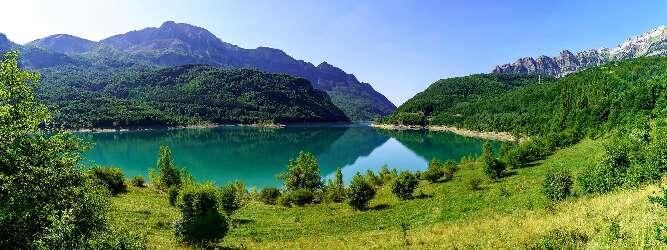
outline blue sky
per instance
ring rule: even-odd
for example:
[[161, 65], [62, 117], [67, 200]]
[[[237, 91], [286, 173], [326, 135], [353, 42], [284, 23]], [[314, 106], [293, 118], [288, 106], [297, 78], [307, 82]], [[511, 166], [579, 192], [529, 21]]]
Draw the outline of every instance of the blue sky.
[[667, 1], [568, 1], [494, 1], [458, 0], [447, 1], [387, 0], [359, 0], [303, 1], [299, 0], [235, 1], [196, 0], [184, 1], [157, 0], [81, 1], [22, 1], [3, 2], [3, 12], [0, 16], [0, 31], [16, 42], [23, 43], [52, 34], [65, 33], [96, 40], [112, 35], [149, 26], [158, 26], [166, 20], [188, 23], [206, 28], [223, 40], [247, 48], [265, 46], [279, 48], [296, 58], [317, 64], [326, 61], [354, 74], [362, 81], [368, 82], [398, 105], [439, 79], [489, 71], [497, 64], [511, 62], [522, 56], [554, 55], [562, 49], [578, 50], [614, 46], [625, 39], [667, 22]]

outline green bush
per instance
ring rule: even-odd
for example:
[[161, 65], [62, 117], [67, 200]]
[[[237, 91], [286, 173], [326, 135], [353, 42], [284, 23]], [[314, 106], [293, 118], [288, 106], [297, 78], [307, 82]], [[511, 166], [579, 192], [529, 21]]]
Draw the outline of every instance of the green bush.
[[609, 143], [606, 148], [606, 153], [601, 163], [591, 168], [586, 169], [577, 177], [577, 181], [583, 194], [604, 193], [612, 191], [623, 185], [625, 180], [624, 178], [630, 163], [628, 146], [622, 143]]
[[346, 192], [345, 187], [343, 183], [343, 177], [342, 172], [340, 168], [337, 168], [335, 175], [335, 179], [333, 180], [330, 179], [327, 186], [327, 196], [328, 200], [338, 203], [344, 201], [346, 195], [345, 192]]
[[527, 249], [579, 249], [584, 248], [589, 239], [587, 235], [576, 231], [551, 230], [548, 234], [541, 236], [537, 242], [531, 246], [527, 247]]
[[649, 196], [649, 198], [648, 198], [651, 203], [656, 204], [660, 206], [665, 209], [667, 209], [667, 187], [662, 187], [661, 189], [662, 193], [661, 195], [655, 196]]
[[366, 209], [370, 200], [375, 196], [376, 192], [373, 186], [368, 182], [366, 178], [357, 173], [353, 178], [349, 186], [347, 194], [347, 201], [349, 205], [355, 209], [360, 210]]
[[180, 189], [180, 188], [176, 186], [172, 186], [172, 187], [168, 189], [168, 196], [169, 204], [172, 206], [176, 206]]
[[315, 196], [313, 192], [308, 189], [302, 188], [304, 189], [299, 189], [284, 193], [279, 200], [279, 204], [287, 206], [293, 205], [302, 206], [313, 203], [315, 200]]
[[91, 177], [98, 181], [109, 190], [112, 194], [116, 194], [127, 191], [127, 187], [125, 183], [125, 178], [123, 173], [121, 169], [117, 168], [105, 168], [97, 166], [89, 170], [88, 173]]
[[322, 187], [322, 183], [319, 165], [315, 157], [312, 153], [302, 152], [298, 154], [297, 158], [289, 161], [287, 168], [287, 172], [280, 174], [280, 178], [283, 179], [286, 190], [291, 191], [301, 189], [306, 189], [313, 191]]
[[483, 182], [483, 180], [481, 178], [477, 177], [470, 177], [472, 178], [467, 179], [466, 183], [468, 188], [471, 190], [481, 190], [481, 185]]
[[96, 235], [86, 243], [85, 249], [95, 249], [118, 250], [142, 250], [147, 249], [147, 239], [144, 237], [140, 237], [123, 230], [114, 230], [108, 232], [100, 233]]
[[550, 200], [554, 201], [558, 201], [562, 200], [566, 198], [570, 195], [573, 182], [571, 175], [568, 171], [562, 170], [555, 170], [551, 169], [547, 174], [542, 184], [541, 190]]
[[551, 153], [548, 148], [540, 138], [534, 138], [515, 147], [509, 150], [505, 156], [509, 166], [514, 169], [526, 167], [530, 163], [542, 159]]
[[389, 169], [387, 165], [383, 165], [380, 170], [378, 175], [381, 180], [382, 183], [390, 183], [390, 182], [398, 177], [398, 173], [396, 169], [395, 168], [390, 170]]
[[180, 186], [182, 183], [181, 172], [176, 166], [172, 158], [170, 148], [167, 146], [161, 146], [157, 163], [157, 172], [154, 177], [155, 183], [157, 188], [165, 190], [170, 188], [174, 186]]
[[406, 171], [402, 171], [394, 183], [392, 187], [392, 192], [399, 198], [405, 200], [413, 198], [413, 193], [415, 189], [418, 184], [418, 179], [411, 173]]
[[433, 159], [429, 164], [427, 169], [422, 175], [425, 179], [432, 183], [438, 182], [444, 175], [445, 174], [443, 165], [435, 159]]
[[262, 202], [266, 204], [275, 205], [278, 199], [281, 195], [281, 193], [279, 189], [274, 187], [266, 187], [268, 188], [263, 188], [260, 192], [259, 197]]
[[455, 162], [451, 160], [450, 160], [446, 162], [443, 168], [443, 180], [447, 181], [453, 179], [454, 175], [457, 170], [457, 166]]
[[372, 170], [368, 169], [366, 173], [366, 177], [368, 182], [372, 185], [378, 187], [383, 185], [384, 183], [384, 179], [379, 176], [375, 174]]
[[217, 190], [211, 183], [205, 184], [195, 184], [184, 186], [181, 190], [178, 196], [177, 207], [181, 213], [181, 217], [174, 222], [174, 228], [176, 236], [183, 242], [194, 244], [202, 244], [215, 243], [224, 237], [228, 230], [228, 223], [225, 215], [218, 210], [217, 198]]
[[222, 211], [224, 211], [227, 215], [231, 215], [237, 210], [243, 206], [243, 192], [246, 190], [239, 190], [239, 188], [244, 188], [244, 186], [239, 186], [233, 183], [229, 183], [221, 188], [218, 193], [218, 203]]
[[132, 186], [137, 187], [144, 187], [145, 181], [143, 176], [136, 176], [132, 178], [131, 182]]
[[483, 144], [483, 171], [488, 177], [492, 179], [496, 179], [501, 178], [506, 168], [505, 163], [498, 159], [493, 156], [493, 152], [490, 144], [488, 142]]

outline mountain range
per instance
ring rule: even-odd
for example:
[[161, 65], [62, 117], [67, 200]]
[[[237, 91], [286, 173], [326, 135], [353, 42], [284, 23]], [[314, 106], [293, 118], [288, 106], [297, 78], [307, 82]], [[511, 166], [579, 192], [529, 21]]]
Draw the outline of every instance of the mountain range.
[[223, 41], [206, 29], [188, 24], [169, 21], [158, 27], [151, 27], [116, 35], [97, 41], [93, 41], [66, 34], [53, 35], [21, 45], [9, 41], [4, 34], [0, 34], [0, 52], [10, 50], [20, 50], [22, 58], [21, 63], [26, 67], [38, 70], [51, 67], [66, 65], [81, 67], [101, 67], [130, 68], [135, 66], [166, 67], [193, 64], [203, 64], [218, 67], [251, 68], [270, 73], [282, 73], [306, 79], [317, 89], [325, 91], [331, 98], [334, 104], [338, 107], [352, 120], [369, 120], [375, 117], [390, 114], [397, 107], [367, 83], [361, 82], [354, 76], [324, 61], [316, 66], [311, 63], [295, 59], [281, 50], [267, 47], [259, 47], [255, 49], [246, 49]]
[[610, 48], [594, 49], [573, 53], [567, 50], [560, 52], [559, 55], [552, 57], [541, 55], [537, 59], [530, 57], [519, 58], [515, 63], [499, 65], [493, 69], [493, 73], [507, 73], [536, 74], [560, 77], [580, 70], [597, 66], [613, 61], [649, 56], [663, 56], [667, 55], [667, 26], [663, 25], [648, 31], [640, 35], [628, 39], [616, 47]]

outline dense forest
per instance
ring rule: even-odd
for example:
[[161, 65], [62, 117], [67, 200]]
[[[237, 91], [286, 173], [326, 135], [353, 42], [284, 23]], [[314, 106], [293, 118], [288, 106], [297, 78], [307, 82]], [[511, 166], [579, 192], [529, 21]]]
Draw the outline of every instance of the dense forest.
[[[666, 79], [667, 59], [663, 57], [647, 57], [611, 63], [554, 80], [542, 80], [542, 84], [529, 84], [493, 95], [486, 95], [455, 102], [448, 98], [442, 102], [435, 98], [429, 98], [435, 107], [430, 113], [428, 106], [423, 104], [422, 96], [439, 96], [441, 82], [436, 83], [400, 107], [397, 112], [380, 121], [392, 123], [414, 124], [408, 119], [401, 120], [400, 117], [409, 115], [421, 117], [428, 125], [447, 125], [485, 131], [507, 131], [529, 135], [543, 135], [556, 131], [571, 130], [575, 129], [585, 134], [593, 134], [609, 130], [624, 124], [646, 122], [654, 118], [663, 116], [666, 101], [664, 79]], [[485, 84], [475, 76], [469, 76], [468, 84], [452, 88], [446, 95], [468, 88], [472, 88]]]
[[249, 69], [224, 69], [199, 65], [187, 65], [160, 69], [143, 66], [136, 66], [124, 69], [116, 69], [108, 67], [94, 67], [60, 66], [41, 70], [43, 83], [37, 91], [39, 99], [44, 101], [53, 113], [55, 123], [70, 128], [153, 126], [172, 126], [220, 123], [245, 123], [330, 122], [345, 122], [349, 120], [342, 111], [333, 104], [325, 92], [314, 89], [307, 80], [280, 74], [271, 74]]

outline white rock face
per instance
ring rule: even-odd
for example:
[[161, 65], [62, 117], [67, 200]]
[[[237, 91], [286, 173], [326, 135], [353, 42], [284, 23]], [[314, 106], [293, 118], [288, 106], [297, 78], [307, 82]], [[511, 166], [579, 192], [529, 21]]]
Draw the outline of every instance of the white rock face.
[[562, 51], [559, 55], [553, 57], [541, 56], [536, 60], [530, 57], [522, 58], [511, 64], [497, 65], [493, 71], [495, 73], [506, 73], [539, 74], [560, 77], [586, 68], [598, 66], [608, 62], [646, 56], [663, 56], [667, 55], [667, 26], [662, 25], [638, 36], [628, 39], [616, 47], [609, 49], [605, 48], [599, 49], [594, 49], [578, 52], [574, 54], [567, 50]]

